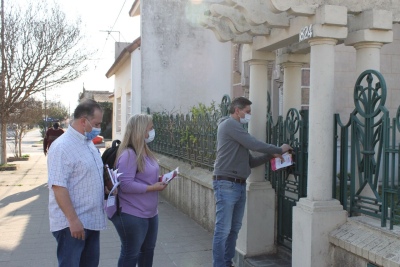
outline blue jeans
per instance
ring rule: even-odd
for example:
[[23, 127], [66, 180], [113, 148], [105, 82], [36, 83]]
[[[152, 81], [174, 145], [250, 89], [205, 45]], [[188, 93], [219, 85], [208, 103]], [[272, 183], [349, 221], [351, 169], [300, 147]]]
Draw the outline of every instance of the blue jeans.
[[236, 241], [238, 236], [239, 231], [242, 225], [246, 200], [246, 184], [241, 184], [223, 180], [213, 181], [214, 194], [216, 203], [216, 218], [213, 241], [213, 267], [222, 267], [231, 266], [233, 258], [235, 254]]
[[100, 249], [100, 235], [99, 231], [85, 229], [85, 240], [78, 239], [71, 236], [70, 228], [69, 227], [58, 231], [52, 232], [53, 236], [56, 238], [57, 244], [57, 249], [58, 267], [96, 267], [99, 265]]
[[158, 215], [151, 218], [141, 218], [121, 212], [120, 215], [116, 214], [111, 218], [111, 220], [115, 227], [119, 235], [121, 242], [121, 250], [118, 263], [118, 267], [135, 267], [137, 263], [139, 267], [151, 267], [153, 263], [154, 250], [156, 243], [158, 231]]

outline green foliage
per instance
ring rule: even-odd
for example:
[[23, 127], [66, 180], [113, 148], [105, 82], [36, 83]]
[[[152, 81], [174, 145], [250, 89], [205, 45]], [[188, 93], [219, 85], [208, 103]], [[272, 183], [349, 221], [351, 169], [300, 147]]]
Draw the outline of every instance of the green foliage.
[[103, 120], [101, 126], [101, 131], [100, 135], [104, 137], [106, 139], [111, 139], [112, 137], [112, 122], [113, 108], [113, 104], [110, 102], [100, 102], [99, 104], [103, 110]]
[[68, 118], [69, 114], [68, 113], [68, 109], [63, 105], [59, 102], [51, 102], [47, 103], [46, 114], [47, 112], [47, 118], [51, 118], [55, 121], [63, 121]]
[[198, 138], [196, 136], [196, 131], [195, 127], [199, 122], [198, 123], [199, 118], [207, 116], [207, 115], [211, 117], [212, 116], [218, 112], [220, 111], [216, 109], [216, 106], [215, 101], [212, 101], [209, 107], [205, 105], [206, 104], [200, 103], [196, 106], [191, 106], [190, 111], [192, 123], [188, 124], [181, 132], [181, 138], [180, 142], [183, 143], [190, 143], [188, 144], [194, 145], [198, 142]]

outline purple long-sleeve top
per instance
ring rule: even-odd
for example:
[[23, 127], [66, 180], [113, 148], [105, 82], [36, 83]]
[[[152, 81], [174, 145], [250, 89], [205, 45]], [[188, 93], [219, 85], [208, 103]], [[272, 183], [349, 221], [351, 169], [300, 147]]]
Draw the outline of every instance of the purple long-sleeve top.
[[146, 218], [151, 218], [158, 214], [158, 191], [146, 192], [148, 186], [158, 182], [159, 170], [159, 166], [156, 160], [146, 156], [145, 159], [145, 167], [144, 172], [137, 172], [137, 156], [133, 149], [129, 148], [122, 153], [117, 162], [116, 167], [118, 169], [118, 173], [123, 173], [119, 177], [120, 184], [118, 193], [121, 210], [123, 212], [137, 217]]

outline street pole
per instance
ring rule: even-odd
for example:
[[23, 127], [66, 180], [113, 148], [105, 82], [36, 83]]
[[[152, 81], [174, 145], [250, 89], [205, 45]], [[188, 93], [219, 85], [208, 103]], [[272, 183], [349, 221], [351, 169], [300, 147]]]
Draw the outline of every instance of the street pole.
[[45, 90], [44, 88], [45, 94], [45, 100], [44, 104], [45, 106], [45, 122], [44, 131], [46, 134], [47, 130], [47, 92], [46, 94], [47, 90], [47, 84], [45, 80]]

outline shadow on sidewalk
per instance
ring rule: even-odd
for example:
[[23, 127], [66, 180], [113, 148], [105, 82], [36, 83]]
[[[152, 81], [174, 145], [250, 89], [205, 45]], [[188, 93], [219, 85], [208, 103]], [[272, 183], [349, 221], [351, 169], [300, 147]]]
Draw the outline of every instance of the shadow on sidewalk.
[[0, 208], [3, 208], [12, 203], [20, 202], [33, 197], [40, 194], [40, 193], [43, 189], [47, 189], [47, 183], [42, 185], [41, 185], [28, 191], [15, 193], [15, 194], [8, 196], [0, 200]]
[[48, 201], [48, 193], [47, 182], [27, 191], [13, 194], [6, 197], [0, 200], [0, 208], [2, 211], [0, 214], [0, 231], [2, 235], [0, 242], [0, 266], [14, 267], [25, 266], [39, 266], [44, 267], [57, 266], [56, 253], [56, 243], [49, 230], [48, 211], [47, 205]]

